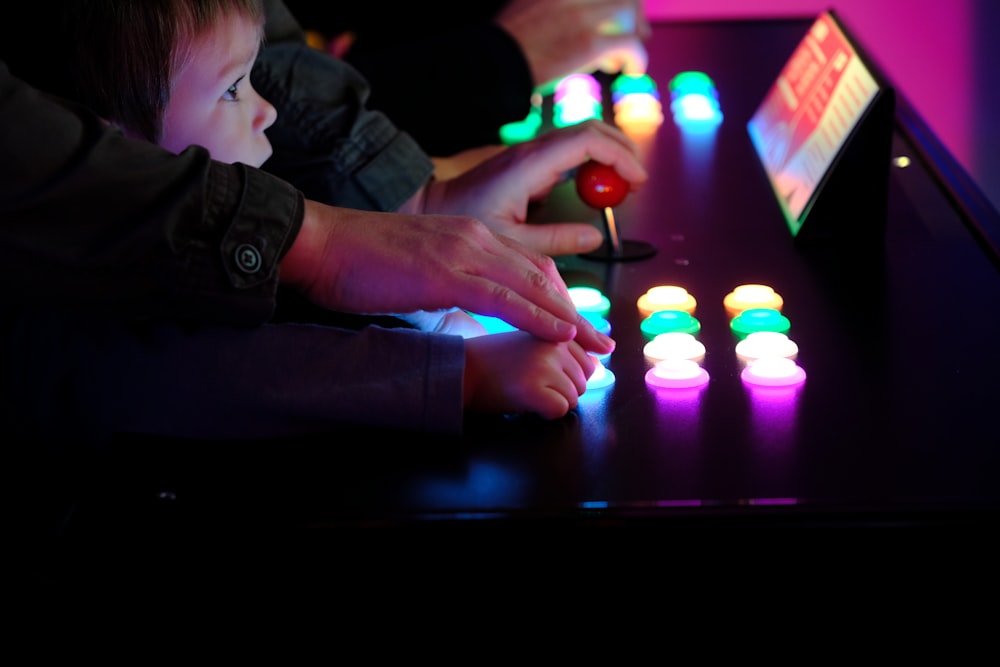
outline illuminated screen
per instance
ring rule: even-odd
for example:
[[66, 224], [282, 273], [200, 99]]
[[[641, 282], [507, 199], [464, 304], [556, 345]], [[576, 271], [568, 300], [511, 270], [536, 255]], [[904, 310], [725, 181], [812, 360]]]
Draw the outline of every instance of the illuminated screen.
[[879, 84], [831, 13], [826, 11], [814, 22], [785, 65], [748, 124], [749, 135], [771, 183], [792, 234], [797, 235], [845, 144], [882, 89]]

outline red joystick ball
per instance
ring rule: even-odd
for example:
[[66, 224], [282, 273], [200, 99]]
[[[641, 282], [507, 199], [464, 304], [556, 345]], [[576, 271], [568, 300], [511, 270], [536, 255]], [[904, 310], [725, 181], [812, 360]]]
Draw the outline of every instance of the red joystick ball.
[[581, 199], [589, 206], [600, 209], [616, 206], [622, 202], [629, 192], [629, 183], [616, 172], [611, 166], [591, 160], [583, 164], [578, 168], [576, 176], [576, 189]]

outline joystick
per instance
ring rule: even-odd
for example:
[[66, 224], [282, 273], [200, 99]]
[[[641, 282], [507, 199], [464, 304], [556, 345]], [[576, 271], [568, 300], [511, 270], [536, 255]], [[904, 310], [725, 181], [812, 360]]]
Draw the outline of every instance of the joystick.
[[575, 183], [577, 192], [583, 202], [601, 211], [606, 233], [606, 240], [598, 249], [580, 256], [603, 261], [621, 261], [639, 259], [649, 257], [656, 253], [656, 249], [646, 242], [619, 239], [613, 208], [622, 202], [629, 192], [629, 183], [610, 166], [591, 160], [578, 167]]

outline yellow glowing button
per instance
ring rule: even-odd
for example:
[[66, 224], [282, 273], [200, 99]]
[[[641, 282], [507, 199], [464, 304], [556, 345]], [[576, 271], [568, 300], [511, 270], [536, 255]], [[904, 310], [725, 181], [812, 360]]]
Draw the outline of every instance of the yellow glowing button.
[[683, 332], [668, 332], [657, 335], [644, 346], [644, 357], [653, 364], [668, 359], [687, 359], [699, 363], [704, 357], [706, 350], [704, 345], [692, 334]]
[[724, 306], [730, 319], [735, 317], [745, 310], [752, 308], [768, 308], [780, 311], [783, 306], [783, 298], [769, 286], [761, 284], [745, 284], [737, 287], [724, 297]]
[[654, 312], [661, 310], [678, 310], [693, 314], [696, 308], [696, 300], [682, 287], [671, 285], [662, 285], [651, 288], [637, 300], [637, 304], [640, 314], [644, 317], [648, 317]]

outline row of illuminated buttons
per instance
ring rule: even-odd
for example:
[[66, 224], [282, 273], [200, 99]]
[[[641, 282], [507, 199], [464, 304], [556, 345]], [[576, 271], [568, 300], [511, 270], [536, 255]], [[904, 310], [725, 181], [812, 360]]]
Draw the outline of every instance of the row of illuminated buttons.
[[[799, 347], [787, 336], [791, 323], [781, 312], [784, 300], [769, 285], [747, 284], [737, 287], [724, 298], [724, 305], [730, 318], [730, 328], [739, 339], [735, 353], [745, 365], [740, 377], [746, 382], [755, 385], [782, 386], [802, 383], [805, 378], [804, 370], [795, 363]], [[701, 366], [706, 348], [695, 338], [701, 327], [693, 314], [697, 304], [693, 296], [680, 286], [666, 285], [652, 288], [637, 301], [638, 310], [645, 318], [641, 325], [642, 332], [650, 341], [644, 348], [645, 357], [654, 365], [647, 373], [647, 382], [653, 386], [687, 388], [708, 383], [708, 373]]]

